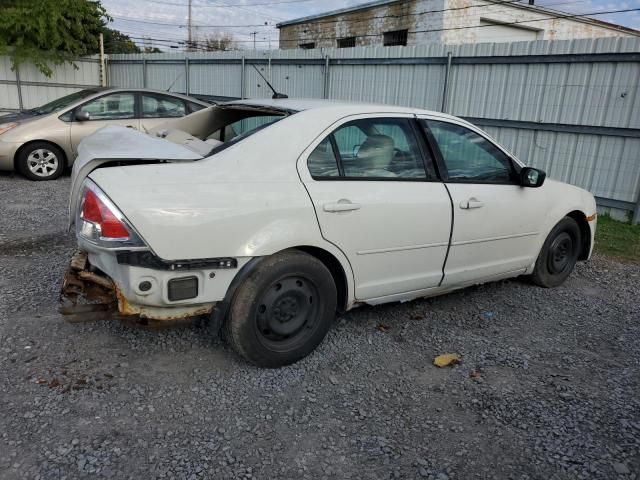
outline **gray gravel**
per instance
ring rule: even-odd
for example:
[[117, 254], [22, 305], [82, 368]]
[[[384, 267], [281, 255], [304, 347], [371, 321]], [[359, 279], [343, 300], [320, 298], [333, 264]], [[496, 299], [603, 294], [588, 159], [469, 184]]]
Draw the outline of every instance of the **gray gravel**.
[[[277, 370], [261, 370], [247, 365], [201, 325], [152, 330], [114, 321], [68, 324], [55, 312], [59, 282], [75, 243], [65, 229], [69, 177], [42, 184], [3, 174], [0, 185], [0, 478], [70, 479], [75, 478], [350, 478], [503, 479], [640, 478], [640, 287], [640, 268], [597, 257], [580, 267], [564, 286], [548, 291], [517, 280], [481, 286], [434, 299], [355, 310], [338, 319], [324, 343], [313, 355], [293, 366]], [[430, 362], [443, 352], [457, 352], [463, 361], [453, 368], [437, 369]]]

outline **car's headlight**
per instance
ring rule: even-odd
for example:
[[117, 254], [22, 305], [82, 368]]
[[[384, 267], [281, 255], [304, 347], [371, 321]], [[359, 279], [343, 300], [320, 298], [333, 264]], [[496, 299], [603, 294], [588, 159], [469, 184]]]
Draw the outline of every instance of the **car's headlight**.
[[18, 126], [18, 123], [3, 123], [1, 124], [0, 125], [0, 135]]

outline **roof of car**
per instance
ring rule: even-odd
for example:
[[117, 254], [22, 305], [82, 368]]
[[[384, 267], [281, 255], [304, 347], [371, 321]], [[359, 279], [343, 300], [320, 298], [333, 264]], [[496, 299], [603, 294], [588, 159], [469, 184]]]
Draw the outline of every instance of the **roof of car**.
[[104, 87], [93, 87], [87, 90], [94, 90], [96, 95], [109, 91], [114, 92], [145, 92], [155, 94], [159, 94], [168, 95], [200, 103], [204, 105], [212, 105], [208, 102], [195, 96], [187, 95], [182, 93], [146, 88], [133, 88], [109, 86]]
[[377, 112], [386, 113], [392, 112], [397, 113], [415, 113], [434, 114], [440, 116], [451, 117], [442, 113], [416, 108], [407, 107], [384, 104], [378, 104], [355, 102], [348, 102], [336, 100], [315, 99], [303, 98], [291, 98], [277, 99], [262, 98], [258, 99], [248, 99], [231, 101], [226, 103], [226, 105], [242, 105], [273, 108], [294, 111], [301, 111], [317, 109], [338, 109], [343, 111], [352, 109], [354, 114], [361, 113], [373, 113]]

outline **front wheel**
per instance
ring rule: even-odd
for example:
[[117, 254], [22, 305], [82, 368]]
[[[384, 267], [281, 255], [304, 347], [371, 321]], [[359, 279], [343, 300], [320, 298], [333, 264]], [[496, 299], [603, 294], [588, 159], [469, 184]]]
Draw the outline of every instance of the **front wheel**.
[[533, 282], [540, 286], [548, 288], [558, 286], [563, 283], [573, 270], [577, 261], [580, 251], [581, 239], [580, 230], [575, 220], [569, 217], [564, 217], [552, 230], [544, 243], [535, 265], [531, 278]]
[[335, 316], [337, 299], [336, 287], [330, 272], [319, 260], [302, 252], [286, 251], [265, 259], [249, 275], [238, 288], [234, 295], [224, 327], [226, 339], [237, 352], [251, 363], [263, 367], [278, 367], [293, 363], [308, 355], [320, 344], [328, 331]]
[[62, 151], [56, 146], [47, 142], [35, 142], [28, 145], [19, 153], [17, 164], [18, 170], [27, 178], [38, 181], [45, 180], [52, 180], [58, 178], [62, 173], [65, 166], [64, 155]]

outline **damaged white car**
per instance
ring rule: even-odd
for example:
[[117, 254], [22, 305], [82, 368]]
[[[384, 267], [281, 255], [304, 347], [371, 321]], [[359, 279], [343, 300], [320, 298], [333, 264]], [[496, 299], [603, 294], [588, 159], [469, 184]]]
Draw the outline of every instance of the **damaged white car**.
[[543, 171], [527, 167], [478, 128], [458, 118], [429, 111], [384, 105], [351, 104], [314, 100], [273, 99], [236, 101], [199, 111], [149, 135], [119, 127], [106, 127], [83, 141], [74, 166], [70, 210], [80, 248], [65, 279], [63, 313], [114, 309], [119, 314], [166, 321], [204, 315], [223, 328], [227, 339], [239, 354], [256, 365], [274, 367], [292, 363], [307, 355], [322, 342], [336, 314], [359, 305], [401, 301], [441, 294], [473, 284], [529, 274], [536, 284], [549, 288], [563, 283], [577, 261], [590, 258], [596, 222], [596, 206], [593, 196], [583, 189], [546, 179]]

